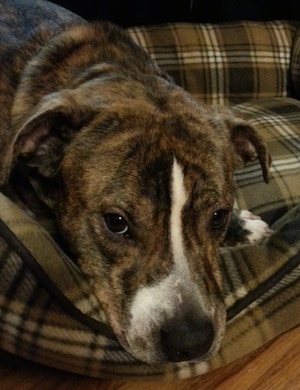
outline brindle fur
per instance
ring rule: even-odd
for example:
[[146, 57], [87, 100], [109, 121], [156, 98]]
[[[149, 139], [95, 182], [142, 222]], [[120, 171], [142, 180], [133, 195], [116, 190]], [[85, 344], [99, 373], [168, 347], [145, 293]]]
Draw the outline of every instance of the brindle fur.
[[[59, 228], [80, 267], [90, 281], [120, 342], [135, 356], [150, 363], [156, 363], [167, 359], [160, 351], [160, 338], [152, 336], [150, 347], [141, 339], [129, 340], [130, 305], [136, 292], [143, 287], [154, 285], [168, 275], [172, 267], [172, 257], [168, 224], [170, 216], [171, 198], [170, 189], [171, 169], [174, 156], [184, 169], [185, 183], [189, 198], [183, 210], [184, 238], [188, 263], [193, 282], [197, 285], [205, 307], [216, 310], [214, 322], [215, 340], [207, 358], [218, 349], [224, 330], [226, 316], [218, 264], [218, 248], [225, 236], [227, 223], [220, 229], [213, 230], [210, 226], [212, 213], [217, 209], [232, 210], [232, 172], [238, 160], [246, 161], [258, 153], [266, 181], [270, 160], [264, 144], [253, 128], [227, 110], [201, 105], [169, 79], [146, 53], [131, 41], [121, 29], [108, 23], [86, 23], [76, 16], [45, 1], [2, 1], [0, 5], [0, 49], [1, 61], [0, 84], [1, 135], [0, 146], [0, 184], [4, 186], [13, 170], [18, 170], [28, 178], [39, 196], [54, 212]], [[102, 215], [108, 212], [123, 214], [130, 223], [131, 238], [115, 236], [105, 228]]]

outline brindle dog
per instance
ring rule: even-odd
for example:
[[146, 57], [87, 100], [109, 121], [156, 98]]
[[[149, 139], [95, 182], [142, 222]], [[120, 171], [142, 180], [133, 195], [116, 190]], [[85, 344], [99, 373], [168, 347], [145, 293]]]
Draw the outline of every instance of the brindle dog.
[[[193, 359], [207, 359], [217, 351], [224, 332], [226, 315], [218, 259], [218, 248], [224, 240], [233, 206], [232, 175], [237, 163], [258, 156], [267, 182], [270, 159], [264, 143], [251, 126], [228, 111], [202, 105], [175, 84], [158, 68], [157, 64], [120, 29], [108, 23], [90, 24], [69, 12], [43, 0], [0, 0], [0, 49], [1, 61], [0, 84], [1, 135], [0, 142], [0, 185], [4, 185], [15, 170], [28, 179], [38, 195], [53, 211], [59, 228], [79, 266], [90, 282], [120, 343], [136, 358], [152, 364]], [[253, 231], [243, 229], [244, 239], [261, 239], [269, 231], [265, 223], [246, 214], [246, 222]]]

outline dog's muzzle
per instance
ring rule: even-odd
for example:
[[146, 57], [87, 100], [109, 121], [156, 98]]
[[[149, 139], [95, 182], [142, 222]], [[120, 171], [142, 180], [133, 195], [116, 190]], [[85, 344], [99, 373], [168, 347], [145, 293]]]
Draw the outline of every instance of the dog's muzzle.
[[151, 295], [146, 288], [131, 310], [131, 321], [126, 333], [129, 350], [139, 359], [151, 364], [157, 364], [169, 362], [176, 362], [196, 360], [207, 360], [218, 348], [225, 329], [226, 310], [222, 301], [213, 305], [205, 304], [203, 298], [193, 290], [191, 283], [188, 290], [184, 293], [179, 290], [172, 294], [163, 296], [163, 294], [158, 295], [150, 288]]

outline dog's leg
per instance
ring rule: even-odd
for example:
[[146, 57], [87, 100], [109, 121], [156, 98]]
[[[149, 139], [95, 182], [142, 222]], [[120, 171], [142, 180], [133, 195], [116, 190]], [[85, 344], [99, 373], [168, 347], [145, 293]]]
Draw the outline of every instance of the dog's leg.
[[232, 213], [230, 221], [226, 235], [224, 241], [223, 246], [232, 246], [240, 244], [257, 244], [263, 241], [263, 239], [269, 236], [272, 232], [267, 223], [262, 220], [259, 216], [252, 214], [249, 210], [244, 210], [234, 209]]

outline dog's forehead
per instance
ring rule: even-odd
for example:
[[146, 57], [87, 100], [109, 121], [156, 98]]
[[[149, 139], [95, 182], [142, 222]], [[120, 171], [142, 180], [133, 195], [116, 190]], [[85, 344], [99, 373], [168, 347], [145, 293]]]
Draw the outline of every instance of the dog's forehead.
[[170, 183], [173, 164], [176, 160], [183, 170], [184, 182], [188, 191], [200, 192], [202, 187], [208, 195], [210, 187], [216, 190], [227, 180], [230, 173], [230, 164], [223, 164], [228, 156], [226, 145], [207, 132], [198, 131], [190, 125], [174, 123], [170, 120], [165, 122], [150, 124], [148, 128], [142, 124], [143, 129], [128, 128], [118, 131], [119, 125], [116, 120], [116, 131], [106, 136], [97, 144], [97, 136], [94, 145], [92, 136], [86, 135], [92, 140], [89, 149], [88, 157], [89, 163], [83, 162], [83, 169], [87, 169], [83, 176], [90, 177], [91, 184], [95, 182], [95, 175], [102, 175], [97, 184], [108, 186], [110, 190], [118, 190], [119, 194], [139, 196], [144, 196], [156, 202], [161, 199], [168, 203], [170, 202]]
[[[231, 175], [230, 158], [228, 137], [223, 137], [219, 130], [215, 128], [205, 115], [189, 109], [185, 112], [182, 108], [164, 112], [157, 110], [142, 111], [130, 106], [126, 110], [108, 111], [105, 117], [101, 114], [93, 121], [93, 125], [88, 127], [75, 139], [64, 160], [64, 166], [69, 178], [74, 173], [73, 181], [93, 197], [106, 195], [112, 199], [124, 199], [124, 203], [133, 203], [133, 208], [137, 198], [145, 198], [157, 207], [166, 207], [170, 202], [170, 186], [172, 167], [175, 158], [183, 169], [184, 183], [189, 194], [197, 194], [201, 200], [202, 192], [211, 197], [210, 190], [219, 196], [222, 191], [225, 182], [230, 182]], [[73, 166], [76, 159], [76, 167]]]
[[222, 154], [223, 150], [219, 151], [213, 141], [205, 140], [199, 143], [186, 138], [181, 140], [175, 139], [172, 137], [161, 137], [148, 144], [138, 141], [127, 154], [122, 167], [118, 173], [123, 183], [122, 190], [126, 198], [128, 193], [133, 194], [137, 197], [141, 197], [145, 198], [153, 204], [156, 210], [163, 209], [167, 211], [172, 202], [172, 186], [178, 182], [178, 178], [174, 173], [174, 166], [179, 167], [182, 175], [181, 185], [184, 186], [190, 204], [200, 203], [204, 204], [217, 202], [221, 202], [224, 193], [228, 192], [228, 186], [230, 173], [228, 167], [224, 162]]

